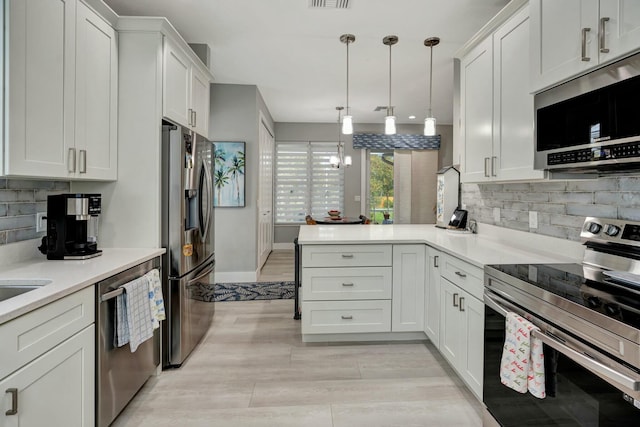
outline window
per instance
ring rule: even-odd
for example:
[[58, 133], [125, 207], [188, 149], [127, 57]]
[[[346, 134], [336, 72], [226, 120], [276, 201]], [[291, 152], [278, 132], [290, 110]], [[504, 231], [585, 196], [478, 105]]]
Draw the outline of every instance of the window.
[[343, 169], [332, 168], [329, 162], [329, 157], [337, 152], [337, 142], [276, 142], [276, 170], [275, 223], [304, 223], [306, 214], [317, 218], [326, 217], [329, 210], [336, 209], [343, 211], [344, 203], [344, 173]]
[[375, 223], [392, 223], [394, 218], [394, 150], [385, 150], [373, 149], [368, 151], [368, 157], [369, 161], [368, 168], [368, 186], [369, 218]]

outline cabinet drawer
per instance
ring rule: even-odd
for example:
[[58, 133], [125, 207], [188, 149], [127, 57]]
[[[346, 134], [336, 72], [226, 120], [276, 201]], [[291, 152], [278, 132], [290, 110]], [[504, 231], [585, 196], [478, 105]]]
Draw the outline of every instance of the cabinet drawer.
[[460, 259], [447, 255], [443, 257], [443, 264], [441, 268], [441, 275], [450, 281], [477, 298], [481, 300], [483, 299], [484, 287], [484, 281], [483, 283], [484, 274], [483, 270]]
[[369, 266], [392, 266], [392, 245], [308, 245], [302, 247], [302, 263], [303, 267], [343, 267], [360, 266], [364, 267]]
[[302, 306], [302, 334], [342, 333], [391, 332], [391, 300], [370, 300], [368, 301], [330, 301], [304, 302]]
[[0, 342], [2, 346], [0, 353], [0, 379], [4, 377], [62, 342], [87, 326], [95, 322], [95, 292], [93, 286], [84, 289], [1, 325], [0, 326]]
[[376, 299], [390, 299], [392, 290], [392, 267], [358, 267], [344, 268], [304, 268], [302, 274], [302, 294], [304, 300], [353, 300]]

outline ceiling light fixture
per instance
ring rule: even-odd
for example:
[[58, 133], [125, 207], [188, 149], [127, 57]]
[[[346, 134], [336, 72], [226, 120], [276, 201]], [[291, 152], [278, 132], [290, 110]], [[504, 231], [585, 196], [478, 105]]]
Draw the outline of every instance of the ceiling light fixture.
[[349, 99], [349, 44], [355, 42], [355, 36], [352, 34], [343, 34], [340, 38], [341, 42], [346, 44], [346, 106], [345, 115], [342, 122], [342, 134], [349, 135], [353, 133], [353, 126], [352, 115], [350, 114]]
[[392, 78], [391, 69], [391, 47], [398, 42], [398, 37], [394, 35], [390, 35], [383, 38], [383, 44], [389, 46], [389, 102], [387, 108], [387, 115], [385, 118], [385, 135], [392, 135], [396, 133], [395, 117], [393, 111], [393, 107], [391, 104], [391, 76]]
[[424, 121], [424, 136], [436, 136], [436, 119], [432, 113], [432, 95], [433, 65], [433, 47], [439, 44], [441, 38], [435, 37], [431, 37], [424, 40], [424, 45], [430, 48], [429, 77], [429, 103], [428, 114]]
[[352, 162], [351, 156], [344, 156], [344, 145], [341, 140], [341, 113], [344, 108], [345, 107], [339, 106], [335, 108], [338, 112], [338, 122], [337, 120], [338, 128], [338, 136], [337, 155], [332, 155], [329, 160], [330, 163], [333, 168], [347, 167], [351, 166]]

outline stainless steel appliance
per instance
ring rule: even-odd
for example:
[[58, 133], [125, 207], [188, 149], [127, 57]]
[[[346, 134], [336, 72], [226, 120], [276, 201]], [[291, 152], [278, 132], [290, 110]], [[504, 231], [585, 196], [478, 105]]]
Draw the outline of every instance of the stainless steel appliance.
[[545, 169], [564, 172], [595, 172], [620, 171], [624, 172], [640, 170], [640, 122], [637, 118], [637, 101], [640, 96], [640, 53], [627, 58], [541, 93], [535, 95], [535, 131], [536, 151], [534, 165], [535, 169]]
[[114, 325], [116, 296], [122, 294], [121, 286], [142, 276], [153, 269], [161, 268], [161, 261], [159, 257], [143, 263], [98, 283], [96, 287], [97, 314], [96, 319], [96, 355], [97, 359], [96, 372], [96, 426], [103, 427], [110, 425], [117, 416], [160, 365], [160, 337], [159, 328], [155, 332], [153, 338], [144, 342], [132, 353], [128, 345], [121, 347], [114, 346], [115, 323]]
[[101, 210], [101, 194], [60, 194], [47, 196], [47, 235], [42, 238], [42, 245], [38, 248], [50, 260], [88, 259], [101, 255], [102, 251], [98, 249], [98, 223]]
[[447, 227], [455, 210], [460, 207], [460, 173], [455, 167], [451, 166], [442, 169], [437, 172], [436, 213], [436, 227], [443, 228]]
[[163, 121], [162, 132], [162, 168], [163, 172], [162, 187], [162, 241], [167, 250], [164, 260], [165, 272], [163, 279], [163, 288], [167, 317], [163, 326], [163, 367], [180, 366], [208, 330], [213, 317], [214, 303], [205, 301], [203, 297], [208, 287], [214, 284], [214, 230], [212, 160], [213, 144], [201, 136], [167, 121]]
[[[586, 246], [583, 264], [518, 264], [485, 266], [485, 333], [483, 401], [489, 413], [501, 426], [623, 426], [640, 425], [640, 275], [640, 226], [638, 222], [589, 218], [584, 223], [580, 238]], [[510, 310], [533, 322], [540, 330], [532, 334], [542, 340], [544, 349], [547, 398], [537, 399], [528, 393], [520, 394], [501, 384], [499, 374], [501, 357], [505, 336], [505, 316]]]

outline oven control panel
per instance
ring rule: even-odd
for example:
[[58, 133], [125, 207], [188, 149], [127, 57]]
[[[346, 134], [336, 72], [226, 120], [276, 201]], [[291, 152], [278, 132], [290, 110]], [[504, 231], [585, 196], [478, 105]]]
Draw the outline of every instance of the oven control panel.
[[640, 247], [640, 222], [636, 222], [624, 220], [612, 219], [606, 219], [591, 217], [586, 217], [580, 236], [583, 243], [589, 241], [604, 243], [615, 243]]

